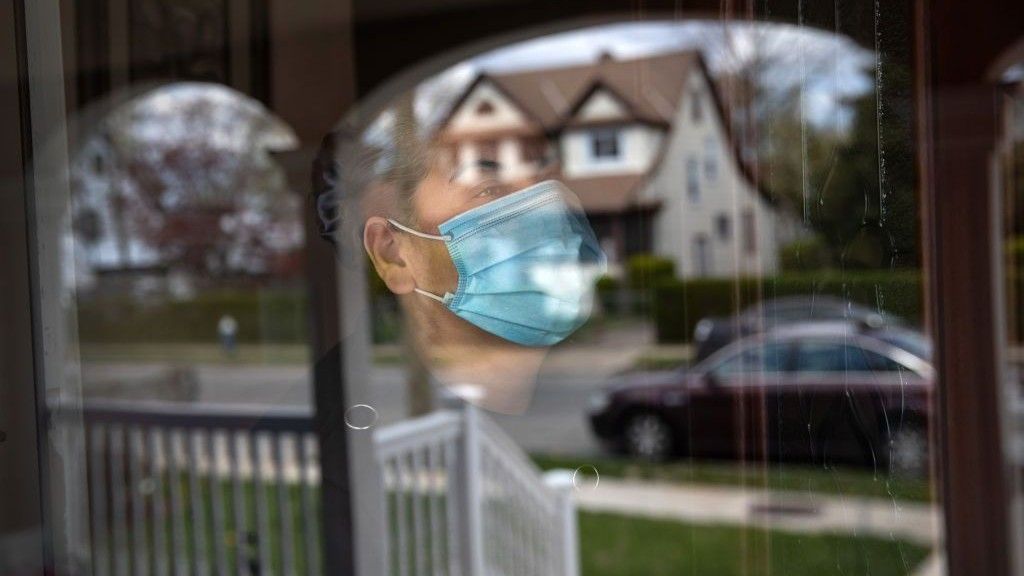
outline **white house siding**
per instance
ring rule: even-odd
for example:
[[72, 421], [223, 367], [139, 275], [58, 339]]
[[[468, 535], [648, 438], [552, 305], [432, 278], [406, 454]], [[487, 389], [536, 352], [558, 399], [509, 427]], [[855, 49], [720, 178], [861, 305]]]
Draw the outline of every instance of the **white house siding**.
[[570, 178], [577, 178], [617, 174], [636, 174], [648, 171], [660, 145], [662, 131], [646, 125], [635, 123], [599, 129], [619, 129], [619, 156], [613, 159], [601, 158], [593, 158], [591, 151], [591, 133], [598, 128], [584, 127], [567, 129], [562, 135], [560, 143], [564, 174]]
[[626, 117], [626, 112], [620, 100], [605, 90], [597, 89], [580, 108], [576, 114], [576, 118], [589, 121], [600, 121], [621, 119]]
[[[661, 201], [661, 208], [654, 220], [653, 243], [655, 253], [671, 258], [675, 263], [678, 274], [685, 278], [699, 274], [694, 256], [696, 239], [704, 234], [709, 240], [710, 276], [760, 275], [773, 273], [777, 267], [776, 213], [745, 178], [739, 168], [702, 74], [692, 73], [681, 105], [677, 111], [663, 160], [646, 189], [641, 192], [642, 198]], [[687, 165], [691, 157], [698, 162], [700, 196], [698, 202], [692, 202], [687, 193]], [[757, 238], [755, 254], [746, 252], [743, 213], [748, 210], [753, 210]], [[705, 148], [710, 145], [715, 146], [713, 153], [718, 162], [716, 175], [710, 179], [705, 169]], [[719, 238], [716, 228], [716, 217], [719, 213], [729, 215], [731, 233], [728, 239]], [[694, 124], [691, 114], [696, 94], [704, 111], [699, 121]]]

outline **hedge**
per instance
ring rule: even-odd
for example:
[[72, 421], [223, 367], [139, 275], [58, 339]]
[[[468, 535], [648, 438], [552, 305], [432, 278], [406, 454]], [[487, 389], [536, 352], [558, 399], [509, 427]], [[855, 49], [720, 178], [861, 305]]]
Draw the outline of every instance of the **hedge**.
[[781, 247], [779, 253], [780, 267], [784, 273], [816, 271], [827, 268], [833, 264], [833, 257], [830, 249], [817, 235], [794, 241]]
[[675, 266], [672, 260], [664, 257], [648, 254], [638, 254], [629, 257], [627, 261], [627, 275], [629, 287], [635, 290], [653, 287], [664, 281], [673, 279], [675, 275]]
[[305, 292], [299, 289], [264, 289], [248, 291], [220, 291], [203, 293], [192, 299], [182, 300], [141, 301], [126, 297], [101, 297], [78, 303], [78, 320], [80, 339], [84, 342], [107, 342], [114, 343], [137, 342], [155, 343], [168, 342], [215, 342], [218, 338], [217, 323], [224, 314], [232, 315], [238, 323], [238, 342], [257, 343], [301, 343], [308, 340], [307, 300]]
[[879, 309], [900, 317], [911, 323], [920, 323], [922, 316], [922, 283], [920, 271], [915, 270], [900, 271], [828, 272], [783, 274], [775, 277], [760, 279], [755, 278], [675, 280], [663, 282], [655, 289], [654, 317], [659, 342], [689, 342], [697, 321], [706, 317], [729, 316], [761, 299], [808, 294], [836, 296]]

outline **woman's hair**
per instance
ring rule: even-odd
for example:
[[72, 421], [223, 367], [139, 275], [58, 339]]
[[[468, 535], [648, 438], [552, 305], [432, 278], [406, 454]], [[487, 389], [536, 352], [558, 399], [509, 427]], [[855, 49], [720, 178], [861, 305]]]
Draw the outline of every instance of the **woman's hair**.
[[411, 196], [442, 153], [432, 135], [421, 136], [415, 121], [402, 120], [394, 113], [387, 142], [377, 145], [367, 140], [365, 131], [357, 131], [343, 125], [324, 137], [313, 165], [313, 203], [320, 237], [334, 245], [337, 256], [344, 261], [361, 250], [363, 226], [368, 216], [377, 215], [397, 218], [414, 227], [417, 223], [411, 207]]

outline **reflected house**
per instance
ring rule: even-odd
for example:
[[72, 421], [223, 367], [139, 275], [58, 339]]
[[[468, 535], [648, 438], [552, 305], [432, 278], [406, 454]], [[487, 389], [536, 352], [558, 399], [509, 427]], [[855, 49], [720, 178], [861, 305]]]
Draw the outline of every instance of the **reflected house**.
[[672, 259], [679, 275], [689, 277], [769, 274], [777, 269], [779, 247], [798, 233], [797, 221], [775, 205], [755, 183], [751, 170], [741, 163], [729, 129], [719, 93], [699, 51], [685, 51], [626, 60], [605, 53], [588, 64], [506, 73], [481, 73], [456, 100], [449, 114], [438, 127], [439, 137], [463, 167], [484, 158], [499, 161], [502, 179], [515, 183], [541, 174], [561, 180], [577, 193], [615, 270], [633, 254], [652, 253]]
[[301, 274], [303, 200], [291, 191], [272, 153], [294, 149], [299, 144], [293, 130], [257, 101], [227, 87], [211, 83], [176, 82], [145, 90], [101, 115], [95, 125], [82, 126], [83, 142], [73, 156], [71, 179], [78, 272], [92, 277], [91, 292], [114, 295], [189, 297], [206, 288], [235, 286], [243, 289], [273, 282], [296, 282]]

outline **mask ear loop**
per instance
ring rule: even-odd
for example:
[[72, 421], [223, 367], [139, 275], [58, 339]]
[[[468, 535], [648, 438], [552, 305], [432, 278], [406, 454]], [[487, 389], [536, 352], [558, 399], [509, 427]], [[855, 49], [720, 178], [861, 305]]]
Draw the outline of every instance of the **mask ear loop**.
[[422, 232], [406, 226], [388, 217], [387, 222], [398, 229], [408, 233], [422, 238], [441, 241], [448, 241], [452, 240], [452, 235], [435, 235]]
[[421, 289], [417, 287], [414, 287], [414, 292], [437, 301], [443, 304], [447, 304], [444, 298], [438, 295]]
[[[387, 222], [400, 230], [422, 238], [441, 241], [451, 241], [452, 235], [435, 235], [421, 232], [401, 224], [394, 220], [388, 218]], [[414, 287], [414, 291], [419, 294], [437, 301], [443, 304], [447, 304], [445, 298], [436, 294]]]

